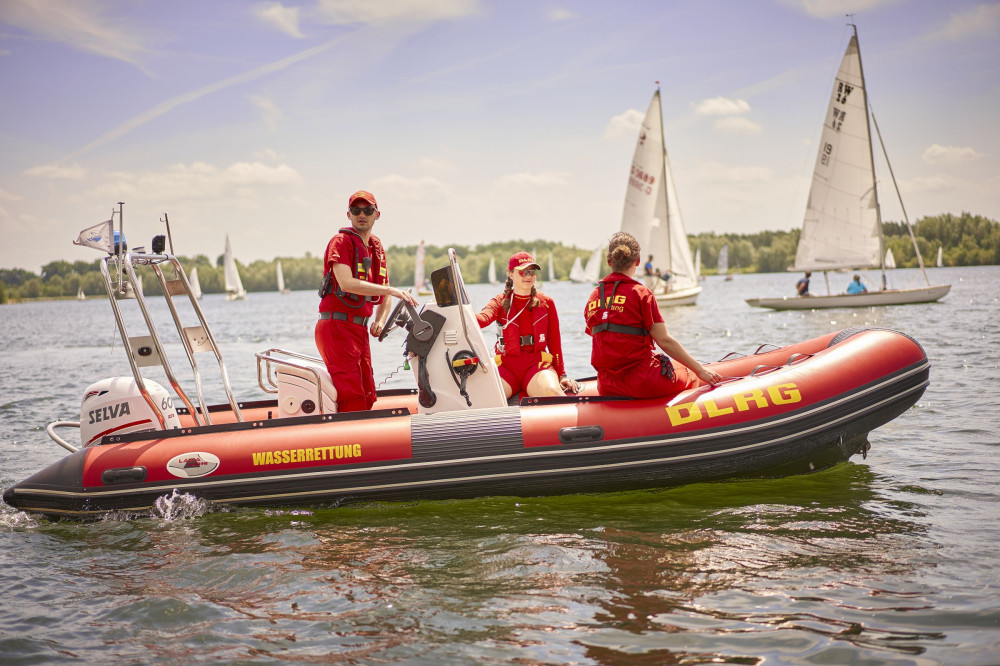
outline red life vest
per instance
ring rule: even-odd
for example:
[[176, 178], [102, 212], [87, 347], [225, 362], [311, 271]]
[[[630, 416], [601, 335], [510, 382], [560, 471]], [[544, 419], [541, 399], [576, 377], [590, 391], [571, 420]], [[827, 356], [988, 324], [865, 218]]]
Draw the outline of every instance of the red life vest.
[[388, 277], [384, 250], [378, 238], [373, 235], [369, 237], [368, 247], [359, 234], [351, 226], [340, 229], [328, 245], [325, 255], [324, 288], [321, 292], [322, 298], [319, 310], [364, 316], [370, 315], [373, 309], [371, 305], [380, 303], [383, 296], [363, 296], [346, 292], [340, 287], [333, 272], [333, 263], [329, 261], [330, 245], [334, 243], [339, 236], [349, 238], [353, 247], [353, 256], [349, 264], [355, 279], [368, 281], [377, 284], [388, 285]]
[[585, 314], [588, 330], [593, 336], [591, 363], [597, 370], [623, 368], [638, 362], [648, 362], [653, 350], [653, 341], [649, 331], [644, 325], [639, 290], [647, 290], [642, 284], [630, 278], [609, 280], [609, 276], [600, 282], [588, 301]]
[[[509, 310], [497, 317], [497, 321], [503, 328], [502, 340], [504, 349], [503, 353], [509, 355], [545, 351], [548, 343], [547, 336], [549, 324], [549, 310], [544, 299], [538, 298], [538, 304], [533, 308], [529, 306], [523, 311], [532, 317], [532, 327], [526, 331], [520, 327], [522, 311], [513, 312]], [[513, 323], [508, 324], [507, 316], [514, 317]], [[515, 295], [511, 294], [512, 303]]]

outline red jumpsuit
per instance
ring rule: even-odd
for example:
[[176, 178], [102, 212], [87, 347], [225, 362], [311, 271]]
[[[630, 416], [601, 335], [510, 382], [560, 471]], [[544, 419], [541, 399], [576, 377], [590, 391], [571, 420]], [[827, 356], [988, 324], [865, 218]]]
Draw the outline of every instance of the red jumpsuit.
[[[484, 328], [495, 321], [503, 327], [503, 351], [498, 360], [500, 376], [511, 387], [513, 395], [522, 392], [538, 372], [552, 367], [560, 378], [565, 375], [558, 318], [554, 301], [544, 294], [536, 293], [538, 304], [533, 308], [528, 305], [532, 296], [521, 296], [511, 292], [510, 308], [503, 308], [503, 294], [495, 295], [477, 316], [480, 327]], [[498, 340], [496, 351], [500, 352], [501, 345]]]
[[[344, 228], [329, 241], [324, 258], [324, 274], [331, 275], [331, 292], [322, 297], [319, 307], [320, 318], [315, 328], [315, 343], [337, 390], [338, 410], [342, 412], [369, 410], [376, 400], [376, 394], [369, 342], [368, 320], [373, 311], [373, 303], [381, 302], [381, 297], [363, 297], [343, 292], [332, 274], [333, 264], [346, 264], [351, 268], [356, 278], [379, 284], [389, 284], [383, 248], [378, 238], [371, 235], [367, 246], [352, 228]], [[365, 258], [371, 258], [370, 268], [365, 267]]]
[[620, 273], [612, 273], [603, 279], [605, 303], [601, 302], [600, 284], [589, 297], [585, 312], [586, 332], [593, 336], [591, 363], [597, 371], [599, 394], [645, 398], [664, 397], [674, 395], [691, 385], [693, 378], [689, 370], [683, 365], [671, 363], [673, 373], [662, 374], [663, 363], [649, 332], [654, 324], [664, 321], [652, 292], [639, 282]]

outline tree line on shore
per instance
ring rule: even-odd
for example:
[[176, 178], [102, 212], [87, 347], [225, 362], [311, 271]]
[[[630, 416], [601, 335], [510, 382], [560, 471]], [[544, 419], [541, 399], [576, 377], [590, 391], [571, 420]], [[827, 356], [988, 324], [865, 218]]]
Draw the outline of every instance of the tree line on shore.
[[[938, 247], [943, 247], [943, 266], [1000, 265], [1000, 222], [963, 212], [959, 215], [946, 214], [922, 218], [914, 224], [914, 234], [925, 264], [934, 265]], [[692, 251], [701, 249], [703, 274], [714, 274], [720, 249], [728, 243], [729, 271], [738, 273], [781, 272], [793, 265], [800, 232], [796, 229], [789, 231], [767, 231], [749, 234], [725, 234], [705, 233], [688, 236]], [[40, 274], [17, 268], [0, 270], [0, 303], [29, 299], [75, 297], [81, 288], [86, 295], [105, 294], [104, 282], [98, 259], [90, 261], [54, 261], [43, 266]], [[498, 279], [503, 279], [508, 258], [518, 250], [534, 252], [545, 280], [550, 253], [557, 280], [566, 280], [576, 257], [585, 263], [595, 248], [584, 248], [543, 240], [512, 240], [472, 246], [453, 246], [461, 262], [464, 277], [469, 283], [487, 282], [490, 258], [496, 261]], [[286, 287], [295, 290], [318, 289], [322, 275], [322, 258], [307, 252], [304, 257], [283, 257], [238, 265], [244, 287], [249, 292], [277, 291], [276, 262], [281, 261]], [[188, 275], [196, 267], [203, 293], [221, 293], [225, 289], [221, 254], [214, 261], [204, 254], [193, 257], [179, 257]], [[904, 222], [884, 222], [883, 227], [886, 247], [892, 251], [898, 268], [915, 267], [919, 264]], [[413, 287], [416, 246], [388, 246], [386, 251], [393, 286]], [[427, 273], [447, 264], [447, 247], [430, 245], [425, 247]], [[150, 267], [140, 267], [137, 272], [142, 277], [144, 293], [160, 294], [159, 285]]]

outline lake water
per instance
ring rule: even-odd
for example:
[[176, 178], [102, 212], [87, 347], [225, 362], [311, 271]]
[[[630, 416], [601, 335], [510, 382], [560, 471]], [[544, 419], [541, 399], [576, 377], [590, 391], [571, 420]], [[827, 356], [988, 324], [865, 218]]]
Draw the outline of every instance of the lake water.
[[[843, 664], [996, 664], [1000, 658], [1000, 500], [1000, 267], [930, 269], [931, 282], [954, 285], [941, 303], [858, 310], [775, 312], [749, 308], [743, 298], [792, 294], [796, 274], [769, 274], [707, 279], [698, 306], [667, 311], [669, 330], [702, 362], [733, 352], [748, 353], [765, 343], [781, 345], [848, 327], [867, 325], [901, 330], [921, 341], [932, 363], [931, 385], [915, 407], [870, 435], [871, 453], [819, 473], [780, 479], [699, 484], [648, 492], [544, 498], [496, 498], [328, 509], [209, 511], [179, 504], [165, 516], [91, 523], [53, 522], [0, 507], [0, 663], [172, 664], [217, 661], [242, 663], [571, 664]], [[129, 374], [106, 299], [0, 306], [0, 491], [64, 455], [43, 431], [50, 420], [77, 420], [84, 388], [101, 377]], [[239, 399], [260, 399], [253, 353], [272, 346], [314, 354], [315, 293], [252, 294], [242, 303], [207, 295], [203, 301]], [[557, 283], [542, 287], [557, 300], [569, 374], [593, 375], [581, 317], [588, 286]], [[373, 344], [377, 382], [400, 368], [402, 335]], [[216, 374], [202, 361], [212, 402], [223, 402]], [[917, 286], [917, 271], [894, 271], [890, 286]], [[469, 288], [477, 307], [496, 291], [486, 284]], [[411, 373], [399, 370], [385, 385], [414, 386]], [[834, 290], [843, 290], [850, 276], [836, 275]], [[814, 291], [823, 292], [822, 276], [813, 276]]]

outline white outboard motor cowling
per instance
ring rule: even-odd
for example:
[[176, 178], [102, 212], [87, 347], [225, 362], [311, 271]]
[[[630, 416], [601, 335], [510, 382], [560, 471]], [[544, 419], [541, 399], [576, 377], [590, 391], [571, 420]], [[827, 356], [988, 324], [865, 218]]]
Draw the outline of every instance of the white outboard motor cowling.
[[[84, 447], [97, 443], [105, 436], [115, 434], [125, 434], [161, 430], [159, 419], [141, 393], [134, 377], [117, 377], [101, 380], [88, 387], [82, 400], [80, 428], [81, 440]], [[180, 423], [170, 395], [162, 386], [148, 379], [143, 380], [149, 394], [163, 418], [165, 429], [180, 428]]]

